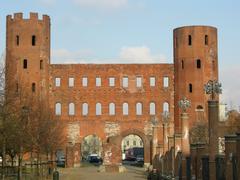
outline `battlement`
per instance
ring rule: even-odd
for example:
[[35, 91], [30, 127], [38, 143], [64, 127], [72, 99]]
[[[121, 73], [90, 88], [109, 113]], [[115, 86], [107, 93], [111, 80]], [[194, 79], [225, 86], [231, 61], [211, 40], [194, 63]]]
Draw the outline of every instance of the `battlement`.
[[46, 22], [50, 22], [50, 17], [47, 15], [43, 15], [41, 16], [43, 17], [39, 18], [38, 13], [30, 12], [29, 18], [25, 18], [23, 17], [23, 13], [14, 13], [12, 17], [12, 15], [7, 15], [7, 22], [14, 21], [39, 21]]

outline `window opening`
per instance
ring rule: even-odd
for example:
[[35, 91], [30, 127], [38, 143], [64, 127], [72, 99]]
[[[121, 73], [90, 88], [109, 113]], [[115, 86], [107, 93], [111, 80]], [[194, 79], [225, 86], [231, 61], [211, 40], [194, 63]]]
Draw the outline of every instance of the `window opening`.
[[199, 59], [197, 59], [197, 68], [200, 69], [201, 67], [201, 60]]
[[32, 37], [32, 46], [35, 46], [36, 44], [36, 36], [34, 34]]
[[35, 83], [32, 83], [32, 92], [35, 92], [36, 88], [36, 87]]
[[23, 62], [23, 68], [26, 69], [27, 69], [28, 64], [27, 59], [24, 59]]
[[193, 90], [192, 89], [192, 84], [190, 82], [189, 87], [189, 91], [191, 94]]
[[205, 35], [205, 45], [208, 45], [208, 35]]
[[188, 35], [188, 45], [191, 46], [192, 44], [192, 36], [190, 35]]

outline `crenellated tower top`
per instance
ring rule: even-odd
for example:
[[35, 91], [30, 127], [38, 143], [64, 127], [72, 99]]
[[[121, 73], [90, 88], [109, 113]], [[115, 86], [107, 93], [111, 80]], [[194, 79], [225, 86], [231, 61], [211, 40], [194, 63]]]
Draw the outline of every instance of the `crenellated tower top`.
[[8, 15], [7, 18], [7, 22], [25, 21], [33, 21], [46, 22], [50, 22], [50, 17], [47, 15], [42, 15], [42, 19], [41, 17], [40, 19], [38, 13], [32, 12], [30, 12], [30, 14], [29, 18], [25, 18], [23, 17], [23, 13], [14, 13], [12, 17], [12, 15]]

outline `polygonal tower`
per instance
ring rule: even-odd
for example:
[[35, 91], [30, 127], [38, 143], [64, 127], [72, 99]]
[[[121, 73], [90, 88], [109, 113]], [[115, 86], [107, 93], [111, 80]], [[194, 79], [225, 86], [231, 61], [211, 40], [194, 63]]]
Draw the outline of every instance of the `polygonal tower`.
[[23, 13], [17, 13], [13, 15], [15, 16], [8, 15], [6, 21], [7, 28], [6, 33], [6, 86], [7, 98], [17, 98], [22, 106], [25, 102], [24, 101], [31, 99], [31, 101], [40, 102], [44, 102], [47, 106], [47, 101], [49, 84], [48, 82], [49, 76], [48, 76], [50, 60], [50, 18], [44, 14], [40, 20], [37, 13], [30, 13], [30, 19], [23, 19]]
[[194, 123], [207, 121], [207, 101], [209, 97], [205, 94], [204, 89], [204, 85], [210, 80], [218, 80], [218, 67], [217, 44], [217, 30], [215, 27], [205, 26], [187, 26], [174, 29], [174, 65], [175, 77], [174, 84], [175, 90], [174, 104], [175, 106], [174, 111], [175, 127], [177, 132], [181, 125], [180, 121], [180, 117], [181, 111], [178, 105], [178, 101], [184, 97], [184, 96], [191, 101], [191, 108], [188, 109], [189, 119], [189, 123], [190, 127], [194, 125]]

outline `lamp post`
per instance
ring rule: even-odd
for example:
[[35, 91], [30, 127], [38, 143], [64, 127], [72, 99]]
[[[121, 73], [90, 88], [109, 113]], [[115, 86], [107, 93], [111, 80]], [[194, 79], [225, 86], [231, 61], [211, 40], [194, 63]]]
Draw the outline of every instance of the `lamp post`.
[[152, 137], [152, 160], [153, 160], [156, 154], [156, 150], [158, 145], [158, 136], [157, 132], [158, 124], [159, 123], [157, 118], [155, 117], [157, 116], [155, 116], [151, 118], [152, 128], [153, 128]]
[[[209, 141], [209, 155], [210, 169], [212, 169], [215, 165], [214, 160], [215, 162], [215, 155], [218, 154], [218, 127], [219, 115], [219, 111], [218, 94], [221, 94], [222, 92], [222, 85], [216, 80], [209, 80], [204, 86], [205, 93], [208, 95], [210, 95], [210, 99], [208, 101], [208, 117]], [[210, 174], [210, 179], [215, 179], [215, 174], [213, 173]]]
[[217, 95], [222, 93], [222, 85], [216, 80], [210, 80], [204, 85], [204, 89], [206, 94], [210, 95], [210, 99], [208, 102], [208, 113], [209, 131], [209, 143], [210, 149], [209, 147], [210, 152], [210, 156], [214, 157], [214, 155], [218, 153], [217, 148], [216, 148], [218, 144], [218, 136], [217, 138], [218, 131], [217, 124], [218, 126], [219, 117], [218, 100], [217, 97], [219, 96]]
[[189, 155], [190, 151], [189, 136], [189, 127], [188, 114], [186, 112], [188, 107], [189, 108], [191, 106], [191, 102], [185, 97], [182, 98], [184, 99], [181, 99], [178, 103], [179, 106], [182, 111], [181, 116], [181, 129], [182, 133], [181, 144], [181, 148], [184, 156]]
[[163, 152], [164, 154], [167, 150], [168, 146], [168, 130], [167, 132], [168, 128], [170, 115], [168, 111], [164, 111], [162, 114], [162, 118], [163, 132]]

